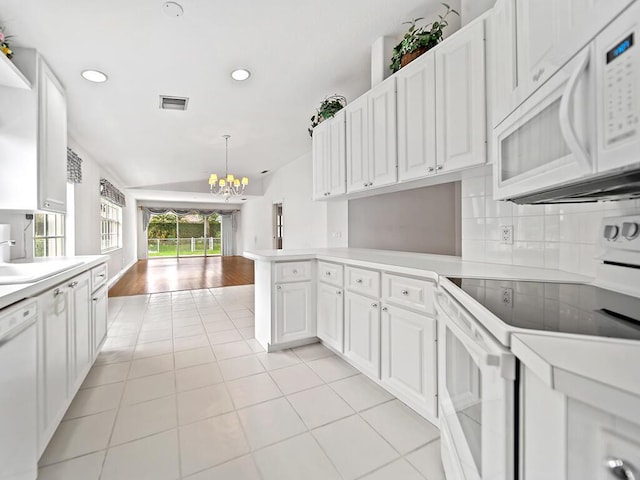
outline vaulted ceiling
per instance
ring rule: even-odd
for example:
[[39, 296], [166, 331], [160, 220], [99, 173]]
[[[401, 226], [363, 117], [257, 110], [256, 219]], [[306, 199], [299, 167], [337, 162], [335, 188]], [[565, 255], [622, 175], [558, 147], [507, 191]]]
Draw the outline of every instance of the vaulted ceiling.
[[[442, 8], [437, 0], [175, 0], [185, 9], [182, 17], [168, 17], [163, 11], [164, 0], [0, 0], [0, 23], [14, 38], [13, 45], [38, 48], [56, 73], [67, 90], [70, 135], [99, 162], [119, 175], [127, 188], [205, 182], [210, 172], [224, 170], [224, 134], [231, 134], [229, 151], [230, 171], [257, 179], [263, 170], [274, 170], [310, 151], [310, 138], [306, 131], [311, 114], [324, 97], [338, 92], [352, 100], [370, 88], [370, 46], [381, 35], [399, 36], [406, 27], [402, 22], [420, 16], [432, 16]], [[188, 111], [160, 111], [159, 95], [189, 97]], [[79, 75], [86, 68], [101, 70], [110, 77], [105, 84], [92, 84]], [[248, 68], [253, 75], [244, 83], [230, 79], [230, 72], [236, 68]]]

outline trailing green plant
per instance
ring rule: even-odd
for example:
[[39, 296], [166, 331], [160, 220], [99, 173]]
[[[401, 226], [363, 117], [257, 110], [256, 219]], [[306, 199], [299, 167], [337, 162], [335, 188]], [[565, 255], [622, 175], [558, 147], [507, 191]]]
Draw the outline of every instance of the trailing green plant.
[[403, 37], [401, 41], [394, 49], [391, 61], [390, 68], [394, 73], [400, 69], [403, 55], [412, 53], [422, 49], [426, 51], [434, 47], [442, 41], [443, 33], [443, 29], [448, 26], [447, 16], [452, 13], [459, 16], [458, 12], [450, 7], [448, 4], [442, 3], [446, 10], [445, 15], [438, 15], [439, 19], [430, 24], [418, 28], [416, 23], [423, 19], [423, 17], [417, 18], [411, 21], [402, 23], [410, 25], [408, 30]]
[[313, 129], [323, 121], [334, 116], [339, 111], [345, 107], [347, 102], [345, 97], [337, 94], [324, 98], [315, 114], [311, 118], [311, 125], [308, 129], [309, 135], [313, 137]]

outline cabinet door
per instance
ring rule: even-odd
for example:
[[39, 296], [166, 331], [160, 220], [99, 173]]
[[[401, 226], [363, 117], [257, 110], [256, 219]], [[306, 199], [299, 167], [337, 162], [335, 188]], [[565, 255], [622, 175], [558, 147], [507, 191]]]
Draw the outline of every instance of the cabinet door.
[[397, 183], [397, 122], [396, 99], [396, 86], [395, 77], [391, 77], [371, 90], [368, 94], [368, 120], [369, 142], [369, 180], [370, 186], [379, 186]]
[[400, 182], [423, 177], [435, 171], [436, 149], [436, 120], [435, 97], [435, 57], [433, 53], [427, 53], [400, 70], [397, 77], [398, 127], [398, 178]]
[[368, 160], [369, 156], [368, 129], [368, 109], [367, 96], [365, 95], [345, 106], [346, 124], [346, 149], [347, 187], [346, 189], [348, 193], [364, 190], [368, 187], [369, 179], [369, 167]]
[[325, 198], [328, 190], [326, 182], [327, 159], [329, 139], [330, 132], [328, 122], [326, 121], [314, 128], [313, 132], [312, 143], [313, 167], [313, 199], [320, 199]]
[[487, 22], [487, 88], [490, 100], [489, 113], [492, 127], [496, 126], [503, 120], [519, 105], [517, 94], [518, 82], [516, 47], [517, 43], [516, 32], [516, 9], [514, 0], [499, 0], [495, 5]]
[[311, 310], [312, 303], [312, 297], [311, 282], [298, 282], [300, 283], [280, 284], [276, 285], [276, 298], [275, 302], [276, 316], [276, 343], [279, 343], [303, 339], [310, 338], [315, 336], [315, 327], [314, 316]]
[[71, 354], [72, 364], [70, 387], [70, 398], [75, 394], [87, 373], [92, 363], [93, 359], [91, 332], [91, 304], [90, 275], [88, 272], [72, 279], [68, 284], [70, 295], [71, 309], [73, 321], [72, 338], [73, 338]]
[[106, 336], [107, 330], [108, 308], [108, 290], [105, 285], [92, 295], [92, 359], [95, 359]]
[[406, 401], [421, 413], [437, 417], [437, 361], [436, 338], [436, 320], [426, 315], [420, 315], [406, 310], [391, 306], [385, 306], [382, 310], [381, 322], [382, 326], [381, 339], [381, 378], [388, 388], [400, 398]]
[[39, 434], [38, 438], [39, 452], [43, 451], [61, 420], [67, 407], [69, 388], [69, 346], [70, 336], [69, 313], [70, 291], [65, 285], [51, 290], [38, 297], [38, 309], [39, 313], [38, 324], [38, 414]]
[[325, 156], [325, 184], [328, 196], [340, 195], [346, 193], [346, 146], [345, 113], [343, 109], [335, 115], [328, 125], [329, 133], [328, 155]]
[[437, 155], [436, 170], [449, 171], [485, 163], [486, 159], [486, 101], [484, 55], [484, 22], [478, 22], [468, 26], [458, 34], [450, 38], [440, 46], [436, 52], [436, 94], [437, 128]]
[[345, 323], [344, 354], [356, 364], [364, 372], [375, 378], [380, 378], [380, 314], [378, 301], [359, 295], [347, 292], [345, 296]]
[[338, 351], [343, 353], [343, 289], [320, 282], [318, 283], [317, 306], [317, 336], [329, 345]]
[[38, 201], [40, 209], [50, 211], [65, 213], [66, 209], [66, 174], [67, 152], [67, 123], [66, 100], [63, 88], [42, 58], [39, 58], [39, 110], [38, 143], [39, 189]]

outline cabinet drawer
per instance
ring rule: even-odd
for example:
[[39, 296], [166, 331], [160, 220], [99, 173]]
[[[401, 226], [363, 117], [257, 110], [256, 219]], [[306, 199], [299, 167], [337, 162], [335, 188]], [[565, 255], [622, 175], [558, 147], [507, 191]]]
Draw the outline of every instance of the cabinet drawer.
[[413, 278], [384, 273], [383, 276], [383, 301], [406, 307], [429, 314], [434, 314], [433, 294], [434, 296], [435, 283], [427, 280]]
[[276, 281], [278, 283], [302, 281], [307, 280], [311, 280], [311, 262], [307, 261], [302, 262], [290, 262], [276, 263], [275, 269]]
[[380, 296], [380, 272], [351, 267], [346, 267], [346, 286], [349, 290], [376, 298]]
[[325, 262], [318, 262], [318, 280], [335, 286], [342, 287], [343, 283], [343, 266], [338, 264], [331, 263]]
[[105, 263], [93, 268], [91, 271], [91, 291], [94, 291], [103, 285], [107, 283], [107, 264]]

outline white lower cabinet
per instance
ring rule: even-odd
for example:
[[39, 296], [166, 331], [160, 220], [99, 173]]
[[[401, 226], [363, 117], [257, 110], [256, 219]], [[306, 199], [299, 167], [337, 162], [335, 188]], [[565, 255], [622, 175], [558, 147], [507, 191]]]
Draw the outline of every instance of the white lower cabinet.
[[299, 282], [276, 285], [275, 306], [275, 325], [276, 327], [275, 338], [276, 343], [290, 342], [305, 339], [316, 336], [316, 331], [315, 316], [312, 311], [313, 300], [312, 293], [312, 283], [310, 282]]
[[106, 336], [107, 331], [108, 309], [107, 311], [108, 301], [108, 288], [105, 286], [93, 293], [92, 298], [92, 347], [93, 357], [96, 357]]
[[317, 289], [317, 336], [325, 343], [341, 353], [344, 351], [343, 339], [344, 319], [343, 290], [339, 287], [321, 282], [319, 282]]
[[380, 378], [380, 309], [378, 301], [358, 294], [347, 292], [345, 296], [345, 323], [344, 354], [364, 372], [375, 378]]
[[70, 368], [68, 356], [70, 349], [70, 331], [69, 298], [72, 292], [64, 285], [41, 294], [38, 298], [38, 385], [38, 454], [42, 453], [56, 429], [64, 414], [68, 405], [67, 401], [69, 392], [69, 374]]
[[38, 309], [37, 334], [38, 339], [37, 378], [38, 455], [42, 454], [57, 428], [72, 400], [83, 382], [97, 355], [97, 349], [106, 335], [107, 315], [107, 292], [106, 285], [92, 294], [92, 276], [88, 270], [37, 296]]
[[381, 336], [381, 379], [387, 389], [408, 403], [417, 411], [430, 418], [437, 418], [437, 363], [436, 320], [423, 314], [419, 314], [400, 308], [386, 305], [382, 307], [381, 323], [382, 327]]

